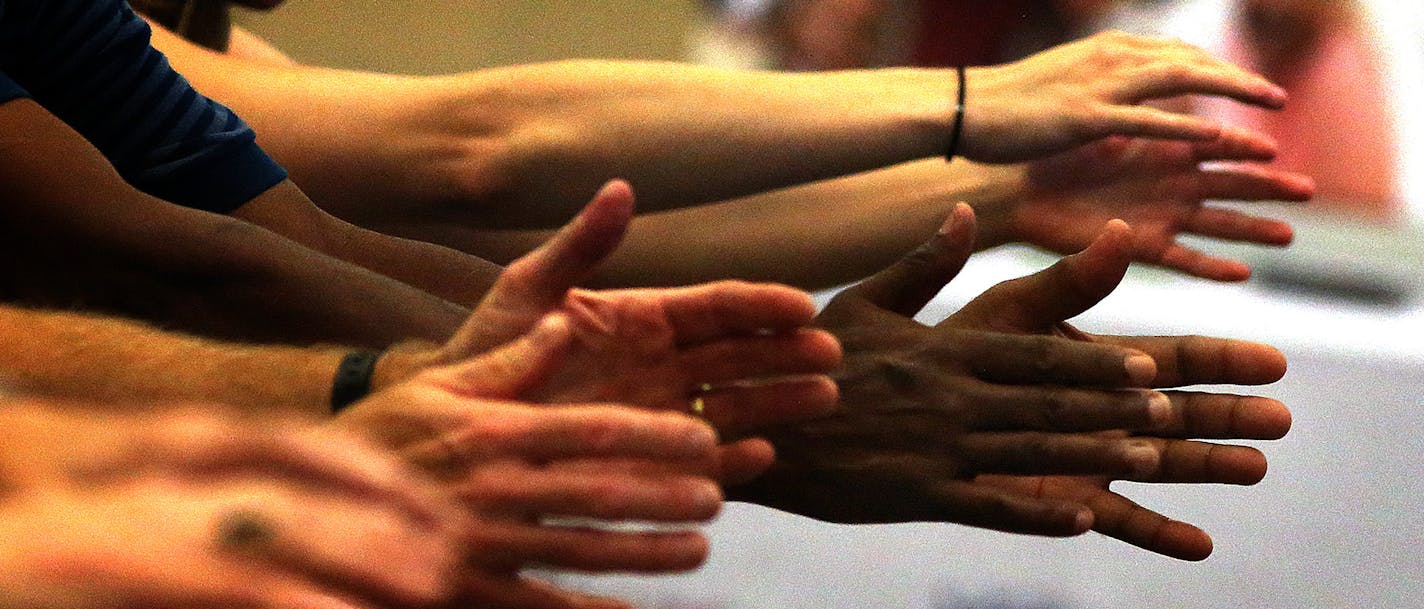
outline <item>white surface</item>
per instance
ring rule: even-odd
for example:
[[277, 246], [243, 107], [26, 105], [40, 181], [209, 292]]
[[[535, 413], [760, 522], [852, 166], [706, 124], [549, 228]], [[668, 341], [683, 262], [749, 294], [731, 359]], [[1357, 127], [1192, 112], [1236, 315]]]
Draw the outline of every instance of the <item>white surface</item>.
[[[1076, 322], [1089, 331], [1141, 334], [1197, 333], [1259, 340], [1280, 346], [1292, 363], [1287, 378], [1278, 384], [1249, 391], [1283, 400], [1295, 413], [1295, 426], [1286, 440], [1259, 444], [1273, 464], [1265, 482], [1253, 488], [1123, 485], [1130, 497], [1170, 516], [1198, 524], [1216, 538], [1217, 552], [1204, 563], [1186, 563], [1160, 557], [1094, 534], [1069, 541], [1005, 535], [950, 525], [835, 526], [746, 505], [733, 505], [712, 528], [715, 554], [702, 572], [675, 578], [598, 578], [581, 580], [584, 587], [634, 599], [647, 609], [969, 609], [1136, 609], [1154, 607], [1286, 609], [1359, 609], [1424, 607], [1423, 471], [1424, 433], [1424, 316], [1416, 298], [1402, 310], [1276, 293], [1252, 285], [1224, 286], [1136, 270], [1119, 292]], [[1009, 251], [977, 257], [925, 315], [931, 320], [998, 281], [1026, 274], [1050, 262], [1048, 258]], [[1352, 244], [1312, 241], [1309, 229], [1297, 259], [1332, 258], [1334, 249]], [[1417, 268], [1415, 253], [1403, 252], [1389, 262], [1400, 268]], [[1391, 245], [1371, 240], [1353, 245], [1358, 251]]]

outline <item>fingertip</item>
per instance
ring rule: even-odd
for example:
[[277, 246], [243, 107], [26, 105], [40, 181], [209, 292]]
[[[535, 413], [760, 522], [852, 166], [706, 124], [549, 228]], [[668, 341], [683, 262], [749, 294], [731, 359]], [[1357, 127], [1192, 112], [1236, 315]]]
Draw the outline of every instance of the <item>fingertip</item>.
[[635, 196], [631, 184], [622, 179], [612, 179], [602, 185], [595, 195], [593, 200], [603, 206], [615, 209], [627, 208], [630, 212], [634, 204]]
[[975, 236], [976, 226], [976, 219], [974, 209], [968, 204], [961, 201], [956, 204], [937, 231], [936, 236], [940, 244], [957, 246], [966, 244], [971, 247]]

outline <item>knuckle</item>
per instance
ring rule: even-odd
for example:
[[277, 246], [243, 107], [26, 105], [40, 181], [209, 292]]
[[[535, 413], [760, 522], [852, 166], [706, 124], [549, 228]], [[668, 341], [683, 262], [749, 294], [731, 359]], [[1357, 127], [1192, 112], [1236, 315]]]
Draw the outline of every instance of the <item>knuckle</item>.
[[1036, 337], [1033, 341], [1029, 342], [1025, 359], [1033, 371], [1042, 377], [1046, 377], [1054, 374], [1060, 369], [1061, 358], [1054, 341], [1049, 337]]
[[1045, 390], [1041, 401], [1040, 420], [1045, 428], [1053, 430], [1065, 429], [1072, 422], [1074, 406], [1073, 402], [1063, 390]]
[[878, 375], [892, 388], [902, 393], [914, 391], [924, 385], [922, 378], [924, 373], [923, 366], [915, 362], [896, 357], [882, 357], [875, 363], [875, 369]]

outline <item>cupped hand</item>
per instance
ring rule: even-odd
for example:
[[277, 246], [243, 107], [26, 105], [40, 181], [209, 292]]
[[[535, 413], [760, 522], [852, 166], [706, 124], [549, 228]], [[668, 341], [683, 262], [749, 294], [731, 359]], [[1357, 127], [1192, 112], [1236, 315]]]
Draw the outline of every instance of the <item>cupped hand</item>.
[[538, 404], [509, 401], [555, 374], [575, 339], [572, 322], [563, 313], [554, 313], [536, 323], [534, 330], [485, 354], [454, 365], [428, 369], [413, 379], [361, 401], [337, 417], [332, 424], [366, 434], [437, 477], [475, 519], [466, 536], [468, 550], [459, 606], [494, 606], [526, 609], [624, 606], [616, 601], [575, 594], [530, 578], [521, 570], [534, 565], [591, 572], [614, 571], [661, 572], [688, 570], [704, 561], [708, 544], [701, 532], [611, 529], [579, 522], [632, 520], [688, 526], [701, 524], [719, 512], [722, 496], [717, 478], [725, 466], [715, 431], [705, 422], [676, 412], [659, 412], [607, 404]]
[[1261, 107], [1278, 108], [1285, 104], [1286, 92], [1263, 78], [1212, 57], [1200, 49], [1178, 41], [1107, 32], [1051, 49], [1014, 63], [968, 70], [961, 154], [969, 159], [987, 162], [1016, 162], [1045, 157], [1114, 135], [1195, 141], [1208, 141], [1220, 135], [1222, 125], [1211, 120], [1142, 105], [1146, 101], [1190, 94], [1222, 96]]
[[735, 434], [748, 424], [823, 412], [835, 403], [835, 386], [826, 374], [839, 363], [839, 346], [829, 333], [809, 328], [816, 310], [806, 293], [781, 285], [726, 281], [683, 288], [597, 291], [574, 289], [619, 243], [632, 213], [632, 193], [627, 184], [615, 181], [605, 186], [584, 211], [547, 243], [509, 266], [463, 328], [442, 350], [441, 361], [454, 362], [497, 346], [530, 330], [539, 319], [552, 312], [562, 312], [571, 320], [575, 339], [567, 357], [545, 382], [518, 397], [544, 402], [616, 401], [654, 410], [686, 410], [693, 395], [703, 398], [708, 418], [723, 432]]
[[1289, 224], [1236, 210], [1205, 205], [1208, 200], [1251, 201], [1308, 201], [1314, 194], [1314, 183], [1309, 177], [1256, 164], [1273, 159], [1277, 148], [1269, 138], [1249, 130], [1227, 126], [1217, 138], [1206, 142], [1183, 142], [1145, 139], [1111, 138], [1027, 165], [1025, 196], [1007, 213], [1010, 238], [1066, 255], [1086, 248], [1110, 219], [1123, 219], [1133, 227], [1131, 249], [1133, 261], [1160, 266], [1203, 278], [1224, 281], [1245, 281], [1251, 270], [1245, 263], [1208, 254], [1179, 242], [1179, 236], [1187, 235], [1276, 246], [1289, 244], [1293, 235]]

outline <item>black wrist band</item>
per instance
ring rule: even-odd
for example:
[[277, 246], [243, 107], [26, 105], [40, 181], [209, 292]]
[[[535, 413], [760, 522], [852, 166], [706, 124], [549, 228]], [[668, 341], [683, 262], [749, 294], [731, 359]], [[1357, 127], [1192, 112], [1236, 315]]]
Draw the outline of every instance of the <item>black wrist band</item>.
[[369, 394], [374, 368], [382, 353], [360, 350], [347, 354], [341, 361], [336, 370], [332, 384], [331, 399], [332, 414], [339, 413], [347, 407]]
[[958, 85], [957, 101], [954, 118], [950, 134], [950, 141], [945, 153], [945, 162], [951, 162], [957, 154], [961, 139], [965, 112], [967, 80], [965, 67], [961, 65], [956, 68]]

